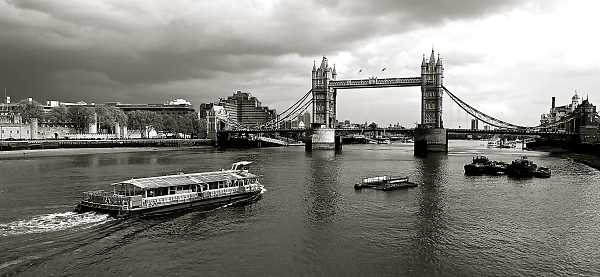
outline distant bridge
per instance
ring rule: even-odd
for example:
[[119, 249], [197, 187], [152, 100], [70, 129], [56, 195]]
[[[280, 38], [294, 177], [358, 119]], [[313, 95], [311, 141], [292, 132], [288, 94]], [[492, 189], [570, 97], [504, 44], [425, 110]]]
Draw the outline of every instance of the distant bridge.
[[[561, 137], [575, 136], [580, 134], [572, 132], [565, 132], [543, 131], [532, 129], [490, 129], [486, 130], [480, 129], [446, 129], [447, 133], [452, 134], [489, 134], [534, 136], [536, 135], [545, 136], [549, 135]], [[247, 129], [225, 130], [218, 131], [218, 133], [229, 134], [250, 134], [273, 133], [301, 133], [311, 129], [305, 128], [281, 128], [259, 129], [249, 128]], [[407, 128], [389, 127], [383, 128], [379, 127], [377, 128], [334, 128], [335, 132], [356, 133], [361, 133], [375, 132], [384, 133], [396, 133], [413, 134], [416, 128]]]
[[[566, 136], [579, 136], [581, 142], [588, 138], [597, 139], [597, 129], [599, 117], [594, 108], [588, 101], [586, 106], [580, 109], [579, 107], [570, 114], [558, 120], [535, 126], [522, 126], [503, 121], [482, 112], [460, 99], [443, 85], [444, 70], [441, 58], [438, 53], [437, 61], [432, 49], [431, 57], [427, 60], [424, 55], [421, 65], [421, 76], [417, 77], [395, 78], [384, 78], [370, 77], [366, 79], [337, 80], [337, 73], [335, 67], [329, 67], [325, 56], [318, 68], [314, 63], [312, 71], [312, 88], [294, 104], [282, 113], [275, 119], [260, 125], [252, 127], [241, 124], [227, 114], [224, 109], [213, 114], [208, 124], [210, 128], [208, 135], [216, 141], [229, 134], [249, 133], [306, 132], [306, 136], [321, 146], [317, 147], [312, 143], [313, 149], [333, 147], [336, 134], [352, 132], [391, 132], [412, 134], [415, 138], [415, 151], [447, 151], [447, 134], [459, 133], [531, 135]], [[411, 87], [421, 86], [421, 122], [413, 129], [391, 128], [335, 128], [337, 113], [336, 103], [339, 89], [353, 89], [399, 87]], [[468, 129], [444, 129], [442, 115], [442, 97], [444, 93], [463, 110], [471, 116], [495, 129], [474, 130]], [[311, 128], [302, 129], [298, 128], [286, 128], [287, 124], [307, 110], [312, 105], [312, 124]], [[574, 132], [558, 132], [559, 129], [568, 130]]]

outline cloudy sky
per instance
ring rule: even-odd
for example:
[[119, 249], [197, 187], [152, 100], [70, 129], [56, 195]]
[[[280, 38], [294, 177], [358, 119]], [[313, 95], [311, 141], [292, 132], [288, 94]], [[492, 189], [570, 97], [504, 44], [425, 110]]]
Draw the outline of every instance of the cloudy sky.
[[[419, 76], [422, 54], [430, 55], [432, 48], [443, 57], [445, 72], [444, 85], [461, 99], [485, 113], [511, 123], [530, 126], [539, 124], [540, 114], [549, 112], [553, 95], [559, 105], [569, 104], [575, 91], [594, 104], [600, 103], [600, 92], [596, 86], [600, 73], [600, 16], [600, 2], [592, 0], [553, 1], [549, 0], [444, 0], [430, 1], [416, 0], [244, 1], [58, 0], [0, 0], [0, 85], [15, 102], [30, 97], [41, 103], [51, 100], [74, 102], [162, 103], [183, 97], [195, 106], [230, 95], [237, 90], [250, 92], [266, 106], [283, 111], [299, 99], [310, 89], [313, 61], [319, 62], [325, 54], [331, 65], [336, 64], [338, 79], [365, 78], [371, 76], [382, 78]], [[387, 125], [395, 122], [411, 128], [420, 118], [420, 89], [416, 87], [361, 90], [343, 90], [338, 93], [338, 119]], [[444, 103], [445, 127], [465, 126], [470, 118], [445, 96]]]

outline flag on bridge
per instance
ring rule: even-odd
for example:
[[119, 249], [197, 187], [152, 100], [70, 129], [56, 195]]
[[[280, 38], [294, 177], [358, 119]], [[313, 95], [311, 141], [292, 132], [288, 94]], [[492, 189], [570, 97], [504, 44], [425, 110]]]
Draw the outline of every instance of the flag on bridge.
[[385, 66], [382, 70], [382, 72], [386, 70], [386, 68]]
[[358, 73], [359, 75], [362, 71], [362, 70], [361, 68]]

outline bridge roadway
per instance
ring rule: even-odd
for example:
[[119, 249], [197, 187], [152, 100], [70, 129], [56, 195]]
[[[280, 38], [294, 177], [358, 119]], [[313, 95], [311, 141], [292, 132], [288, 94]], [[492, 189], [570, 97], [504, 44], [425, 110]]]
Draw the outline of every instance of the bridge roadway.
[[335, 89], [344, 89], [367, 88], [397, 87], [422, 86], [422, 77], [409, 77], [407, 78], [384, 78], [380, 79], [376, 78], [361, 79], [349, 80], [331, 80], [327, 83], [329, 87]]
[[[570, 132], [551, 132], [522, 129], [506, 129], [484, 130], [476, 129], [478, 130], [468, 129], [446, 129], [448, 133], [453, 134], [495, 134], [518, 135], [542, 135], [565, 136], [573, 136], [578, 134]], [[352, 133], [357, 132], [361, 133], [374, 131], [385, 132], [412, 134], [414, 133], [414, 128], [403, 128], [389, 127], [387, 128], [335, 128], [337, 133], [344, 132]], [[308, 129], [302, 128], [292, 128], [288, 129], [250, 129], [226, 130], [218, 131], [218, 133], [227, 133], [231, 134], [244, 133], [250, 134], [265, 133], [276, 133], [295, 132], [297, 133], [304, 132]]]

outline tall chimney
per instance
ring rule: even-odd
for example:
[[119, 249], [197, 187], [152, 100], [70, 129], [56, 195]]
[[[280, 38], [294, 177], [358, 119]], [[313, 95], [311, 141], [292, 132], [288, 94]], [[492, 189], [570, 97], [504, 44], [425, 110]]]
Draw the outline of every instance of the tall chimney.
[[555, 97], [552, 97], [552, 109], [555, 109]]

